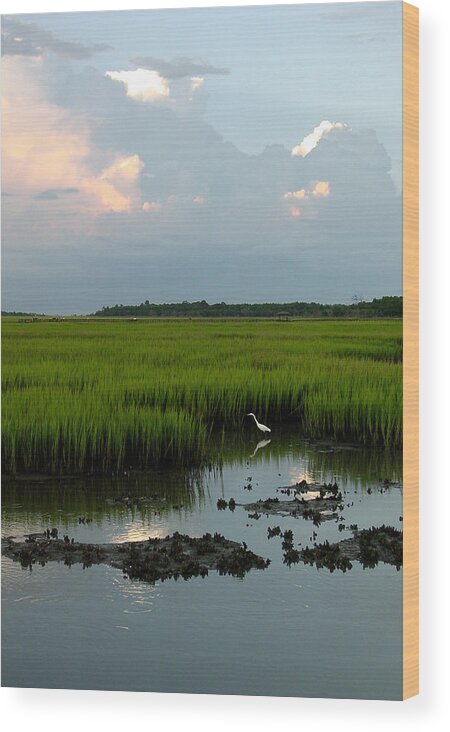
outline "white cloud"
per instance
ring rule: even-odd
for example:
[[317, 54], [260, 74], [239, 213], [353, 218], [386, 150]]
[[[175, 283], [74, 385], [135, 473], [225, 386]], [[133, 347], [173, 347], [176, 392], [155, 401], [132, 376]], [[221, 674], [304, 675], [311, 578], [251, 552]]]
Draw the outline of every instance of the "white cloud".
[[284, 198], [287, 199], [302, 199], [306, 197], [307, 195], [306, 191], [304, 188], [296, 191], [289, 191], [285, 193], [284, 194]]
[[333, 129], [343, 129], [348, 128], [346, 124], [339, 122], [331, 122], [327, 120], [323, 120], [311, 133], [304, 137], [301, 143], [292, 149], [292, 156], [298, 156], [305, 157], [317, 146], [321, 139], [330, 133]]
[[145, 201], [142, 207], [143, 211], [147, 212], [158, 212], [161, 210], [162, 206], [161, 202], [157, 201]]
[[128, 71], [110, 71], [106, 72], [106, 76], [125, 85], [128, 96], [134, 99], [145, 102], [150, 102], [167, 99], [170, 95], [170, 90], [168, 82], [157, 71], [138, 68], [139, 69]]
[[199, 76], [195, 76], [190, 79], [191, 83], [191, 88], [193, 92], [194, 92], [201, 87], [204, 83], [204, 78]]

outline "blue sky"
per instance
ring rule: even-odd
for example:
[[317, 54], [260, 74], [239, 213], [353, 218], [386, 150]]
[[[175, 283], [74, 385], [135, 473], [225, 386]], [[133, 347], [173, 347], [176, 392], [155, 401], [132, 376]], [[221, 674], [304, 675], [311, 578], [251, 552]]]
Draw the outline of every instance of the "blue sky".
[[3, 229], [3, 308], [56, 312], [85, 312], [114, 302], [167, 301], [204, 298], [211, 301], [315, 300], [325, 302], [348, 302], [355, 293], [364, 298], [401, 293], [401, 2], [391, 2], [151, 11], [74, 13], [3, 16], [4, 115], [2, 195]]

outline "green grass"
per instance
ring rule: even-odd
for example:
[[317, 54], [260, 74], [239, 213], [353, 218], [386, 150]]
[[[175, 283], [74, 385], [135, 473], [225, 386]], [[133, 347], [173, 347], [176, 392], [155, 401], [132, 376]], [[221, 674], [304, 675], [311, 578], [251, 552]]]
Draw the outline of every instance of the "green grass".
[[3, 322], [3, 440], [2, 447], [4, 471], [30, 470], [58, 472], [118, 472], [128, 460], [146, 466], [167, 462], [179, 465], [199, 464], [211, 458], [210, 433], [224, 427], [241, 428], [246, 412], [253, 411], [264, 424], [295, 422], [303, 434], [399, 446], [402, 439], [402, 321], [294, 321], [286, 324], [269, 321], [107, 320], [23, 323], [6, 318]]

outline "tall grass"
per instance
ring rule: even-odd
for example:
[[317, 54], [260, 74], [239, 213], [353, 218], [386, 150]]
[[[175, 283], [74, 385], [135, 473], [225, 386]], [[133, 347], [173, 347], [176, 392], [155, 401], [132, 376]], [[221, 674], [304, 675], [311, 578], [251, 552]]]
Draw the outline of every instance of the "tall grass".
[[145, 466], [168, 462], [181, 465], [196, 464], [208, 458], [209, 435], [215, 428], [240, 426], [246, 413], [253, 410], [263, 422], [296, 422], [305, 434], [357, 440], [363, 443], [401, 444], [402, 434], [402, 325], [400, 321], [298, 321], [287, 323], [263, 321], [106, 320], [20, 323], [5, 319], [3, 326], [3, 464], [6, 471], [33, 470], [59, 472], [119, 472], [129, 460]]

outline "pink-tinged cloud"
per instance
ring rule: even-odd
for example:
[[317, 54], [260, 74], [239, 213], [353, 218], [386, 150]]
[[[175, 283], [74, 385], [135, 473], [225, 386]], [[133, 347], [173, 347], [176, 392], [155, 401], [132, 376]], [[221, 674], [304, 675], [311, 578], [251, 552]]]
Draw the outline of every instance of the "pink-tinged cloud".
[[140, 200], [139, 177], [142, 170], [143, 164], [138, 155], [126, 156], [120, 156], [114, 162], [102, 171], [100, 175], [81, 182], [80, 186], [82, 190], [86, 191], [96, 199], [100, 207], [100, 212], [109, 211], [119, 213], [130, 212], [140, 206]]
[[2, 115], [3, 123], [2, 146], [2, 187], [10, 193], [37, 197], [42, 191], [75, 188], [79, 193], [76, 203], [72, 200], [66, 200], [67, 207], [77, 205], [85, 213], [128, 212], [141, 207], [140, 176], [143, 164], [138, 155], [124, 156], [119, 153], [108, 157], [97, 151], [91, 140], [90, 130], [84, 118], [69, 113], [47, 99], [46, 93], [45, 74], [42, 82], [44, 60], [40, 58], [14, 56], [3, 59], [4, 82], [2, 89]]
[[293, 207], [292, 209], [291, 207], [291, 216], [295, 218], [301, 217], [302, 213], [299, 207]]
[[205, 202], [205, 197], [200, 195], [198, 195], [194, 197], [193, 202], [198, 205], [203, 205]]
[[328, 198], [331, 192], [329, 181], [316, 181], [311, 183], [308, 189], [301, 189], [297, 191], [289, 191], [284, 193], [283, 198], [288, 201], [297, 200], [303, 200], [306, 204], [313, 199], [322, 198]]
[[314, 186], [312, 193], [314, 197], [320, 198], [324, 198], [330, 196], [330, 185], [328, 181], [317, 181]]
[[11, 192], [35, 194], [42, 190], [54, 188], [77, 187], [89, 152], [88, 130], [83, 120], [77, 119], [46, 99], [39, 76], [43, 62], [40, 58], [24, 58], [17, 56], [3, 58], [2, 113], [2, 174], [3, 188]]

